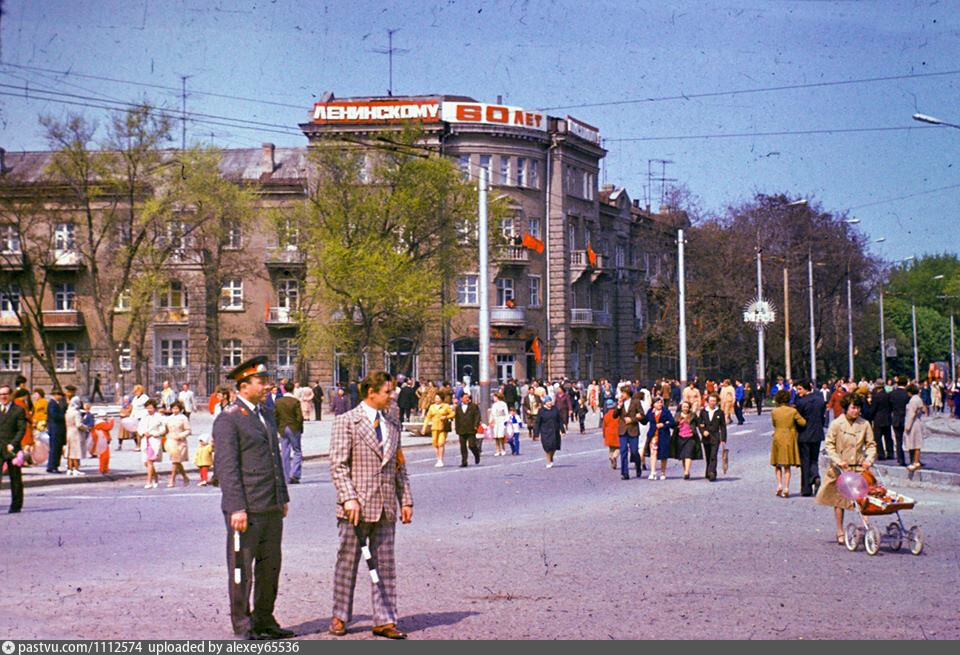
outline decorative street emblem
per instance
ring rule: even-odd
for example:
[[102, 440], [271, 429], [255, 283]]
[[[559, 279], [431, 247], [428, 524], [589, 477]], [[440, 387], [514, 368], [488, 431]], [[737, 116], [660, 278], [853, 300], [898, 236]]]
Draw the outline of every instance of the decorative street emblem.
[[776, 315], [774, 306], [768, 301], [756, 298], [746, 305], [743, 314], [744, 322], [753, 324], [756, 329], [762, 329], [767, 325], [775, 321]]

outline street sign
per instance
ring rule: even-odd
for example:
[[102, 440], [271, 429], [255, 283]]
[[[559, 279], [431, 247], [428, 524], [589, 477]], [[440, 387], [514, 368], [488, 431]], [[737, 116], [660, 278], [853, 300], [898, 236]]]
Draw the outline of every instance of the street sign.
[[885, 356], [888, 358], [897, 358], [897, 346], [895, 338], [885, 339]]

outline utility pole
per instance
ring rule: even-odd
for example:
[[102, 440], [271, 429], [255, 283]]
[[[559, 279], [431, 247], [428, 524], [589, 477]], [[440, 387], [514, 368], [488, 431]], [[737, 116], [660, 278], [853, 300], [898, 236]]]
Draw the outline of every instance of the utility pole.
[[950, 322], [950, 339], [951, 361], [950, 380], [956, 380], [956, 361], [955, 338], [955, 320], [954, 313], [951, 313]]
[[813, 268], [812, 255], [812, 250], [808, 250], [808, 281], [809, 303], [809, 339], [810, 361], [810, 380], [812, 384], [816, 383], [817, 374], [816, 365], [816, 338], [814, 314]]
[[181, 94], [182, 114], [181, 123], [182, 121], [181, 150], [185, 152], [186, 146], [186, 80], [193, 76], [181, 75]]
[[884, 303], [884, 295], [882, 286], [881, 284], [879, 299], [880, 338], [881, 352], [881, 377], [885, 382], [887, 378], [886, 359], [885, 334]]
[[911, 310], [913, 341], [914, 378], [914, 382], [919, 380], [919, 358], [918, 354], [917, 331], [916, 308], [914, 301], [911, 305]]
[[786, 261], [785, 260], [783, 271], [784, 295], [784, 343], [785, 365], [785, 374], [787, 380], [792, 380], [791, 358], [790, 337], [789, 300], [789, 294], [788, 290], [789, 284], [789, 275]]
[[[764, 327], [762, 323], [758, 325], [758, 358], [757, 387], [759, 391], [761, 399], [765, 397], [766, 392], [765, 387], [765, 356], [764, 333]], [[758, 245], [756, 258], [757, 268], [757, 277], [758, 301], [762, 303], [763, 299], [762, 288], [762, 250]]]
[[679, 377], [681, 386], [685, 388], [687, 381], [687, 342], [686, 323], [685, 300], [685, 270], [684, 247], [684, 233], [683, 229], [678, 229], [678, 274], [679, 296]]
[[480, 397], [478, 402], [481, 412], [481, 417], [486, 417], [488, 408], [490, 404], [490, 320], [489, 303], [488, 220], [487, 202], [488, 184], [488, 171], [481, 166], [479, 184], [479, 233], [478, 237], [479, 247], [479, 374]]
[[852, 286], [849, 267], [848, 263], [847, 268], [847, 326], [848, 348], [848, 364], [849, 378], [852, 382], [854, 378], [854, 351], [853, 340], [852, 317]]

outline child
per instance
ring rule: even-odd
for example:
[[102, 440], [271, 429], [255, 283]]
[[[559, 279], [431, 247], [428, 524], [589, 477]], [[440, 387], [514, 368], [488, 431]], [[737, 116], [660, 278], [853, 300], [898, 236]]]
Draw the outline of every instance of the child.
[[199, 486], [207, 486], [208, 482], [208, 473], [209, 469], [213, 464], [213, 448], [206, 435], [200, 435], [198, 439], [198, 446], [194, 455], [194, 464], [198, 467], [200, 478]]
[[111, 438], [110, 434], [115, 424], [113, 419], [108, 419], [102, 412], [97, 418], [96, 422], [93, 427], [93, 442], [91, 448], [91, 454], [99, 458], [99, 464], [98, 469], [101, 474], [105, 474], [109, 472], [110, 453], [109, 449], [109, 445]]
[[511, 434], [509, 442], [512, 455], [516, 456], [520, 454], [520, 434], [523, 427], [522, 421], [517, 412], [517, 408], [511, 406], [509, 410], [510, 414], [507, 420], [507, 431]]
[[[80, 425], [82, 444], [84, 445], [85, 455], [92, 458], [99, 456], [95, 452], [97, 436], [92, 433], [96, 422], [95, 417], [91, 411], [92, 407], [90, 402], [85, 402], [82, 404], [81, 419], [81, 427]], [[88, 438], [91, 440], [89, 446], [87, 442]]]
[[576, 409], [581, 434], [585, 434], [585, 420], [587, 415], [588, 407], [586, 396], [580, 398], [578, 406]]

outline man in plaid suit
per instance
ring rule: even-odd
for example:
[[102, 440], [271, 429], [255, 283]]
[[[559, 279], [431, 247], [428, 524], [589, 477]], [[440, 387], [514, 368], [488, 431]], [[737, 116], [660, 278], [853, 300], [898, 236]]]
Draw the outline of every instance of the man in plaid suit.
[[396, 628], [396, 572], [394, 552], [395, 526], [399, 507], [401, 521], [406, 524], [412, 521], [413, 501], [406, 469], [400, 449], [400, 424], [389, 412], [393, 387], [392, 376], [384, 371], [373, 371], [361, 382], [359, 406], [335, 418], [330, 447], [331, 478], [337, 493], [337, 514], [340, 543], [335, 571], [333, 616], [329, 629], [330, 633], [339, 636], [346, 634], [346, 624], [352, 619], [353, 597], [362, 544], [358, 532], [369, 538], [369, 544], [381, 582], [372, 586], [374, 620], [373, 635], [402, 640], [407, 636]]

